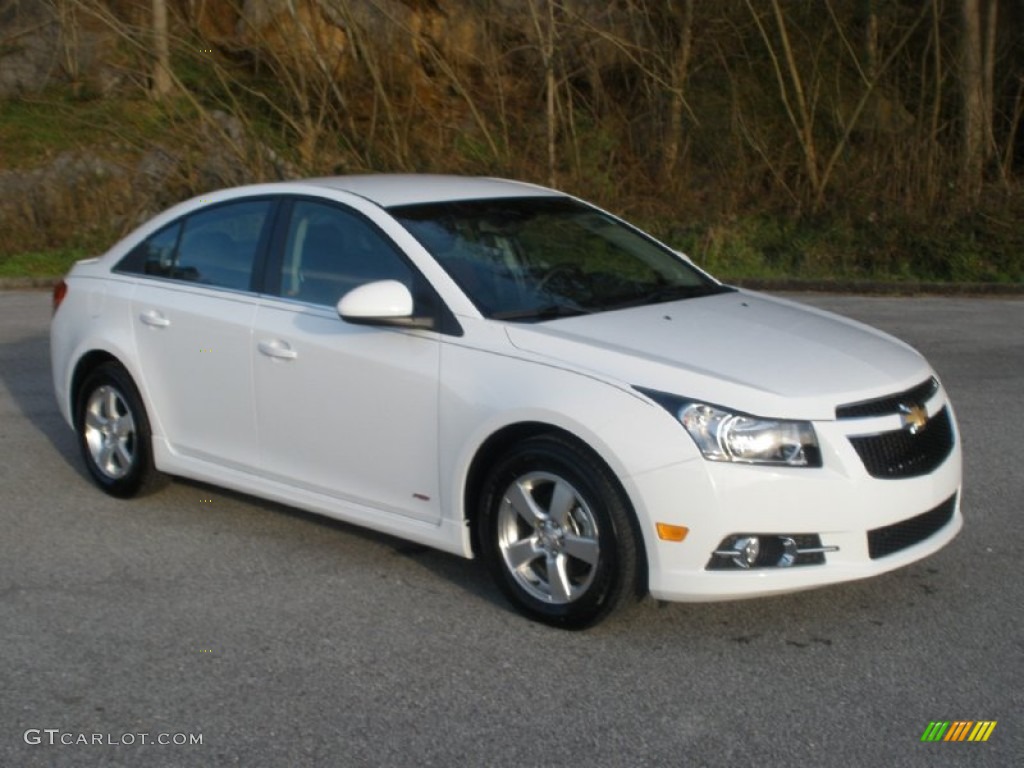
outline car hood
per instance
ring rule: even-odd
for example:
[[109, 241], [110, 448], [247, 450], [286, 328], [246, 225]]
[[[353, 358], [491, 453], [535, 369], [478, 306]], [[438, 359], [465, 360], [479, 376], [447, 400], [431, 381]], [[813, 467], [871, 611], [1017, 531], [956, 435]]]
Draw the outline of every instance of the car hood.
[[820, 310], [745, 291], [568, 318], [532, 325], [507, 325], [507, 335], [515, 347], [555, 363], [630, 385], [654, 389], [765, 416], [822, 420], [834, 418], [836, 405], [901, 391], [926, 379], [932, 370], [915, 350], [893, 337], [859, 323]]

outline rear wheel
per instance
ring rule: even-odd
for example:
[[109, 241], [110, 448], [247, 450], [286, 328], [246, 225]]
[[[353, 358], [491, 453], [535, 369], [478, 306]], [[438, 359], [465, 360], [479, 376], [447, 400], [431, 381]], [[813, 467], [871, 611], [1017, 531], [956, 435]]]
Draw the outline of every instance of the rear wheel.
[[134, 383], [124, 368], [115, 363], [105, 363], [90, 372], [83, 383], [78, 395], [75, 424], [80, 448], [87, 467], [95, 482], [107, 493], [121, 498], [135, 495], [142, 487], [155, 484], [159, 477], [152, 464], [151, 435], [148, 419]]
[[605, 467], [586, 450], [559, 436], [545, 435], [524, 440], [498, 461], [485, 482], [482, 496], [481, 545], [495, 579], [508, 598], [528, 616], [565, 628], [583, 628], [602, 619], [626, 598], [634, 595], [637, 581], [637, 551], [628, 501]]

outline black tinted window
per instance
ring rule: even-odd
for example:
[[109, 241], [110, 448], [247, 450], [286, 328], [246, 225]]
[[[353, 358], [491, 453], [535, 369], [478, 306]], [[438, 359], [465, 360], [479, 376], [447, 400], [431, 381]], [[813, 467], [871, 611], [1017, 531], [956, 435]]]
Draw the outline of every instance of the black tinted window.
[[592, 207], [561, 197], [538, 197], [433, 203], [392, 208], [390, 212], [418, 239], [487, 317], [514, 320], [540, 320], [703, 296], [728, 290], [699, 272], [678, 255], [641, 232]]
[[282, 262], [280, 294], [285, 297], [332, 306], [348, 291], [364, 283], [386, 279], [396, 279], [413, 290], [413, 273], [391, 242], [370, 223], [356, 214], [337, 206], [302, 200], [293, 205]]
[[221, 205], [193, 214], [153, 235], [130, 252], [118, 266], [119, 270], [242, 290], [249, 290], [253, 266], [271, 206], [270, 200], [255, 200]]
[[181, 230], [181, 223], [178, 222], [161, 230], [138, 245], [115, 267], [120, 271], [170, 277], [173, 270], [176, 249]]

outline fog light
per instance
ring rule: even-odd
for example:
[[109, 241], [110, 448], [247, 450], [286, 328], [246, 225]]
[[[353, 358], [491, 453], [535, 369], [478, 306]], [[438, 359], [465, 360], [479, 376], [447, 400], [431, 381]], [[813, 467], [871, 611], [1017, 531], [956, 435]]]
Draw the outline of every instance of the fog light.
[[795, 541], [792, 537], [784, 536], [778, 538], [782, 548], [782, 553], [776, 564], [779, 567], [788, 567], [793, 565], [799, 553], [797, 545]]
[[742, 568], [750, 568], [756, 563], [761, 550], [761, 546], [760, 539], [756, 536], [752, 536], [738, 539], [733, 546], [735, 553], [733, 557], [733, 561]]
[[783, 568], [826, 564], [825, 554], [840, 550], [837, 546], [823, 546], [819, 534], [767, 534], [735, 533], [724, 538], [715, 549], [705, 567], [710, 570], [721, 570]]

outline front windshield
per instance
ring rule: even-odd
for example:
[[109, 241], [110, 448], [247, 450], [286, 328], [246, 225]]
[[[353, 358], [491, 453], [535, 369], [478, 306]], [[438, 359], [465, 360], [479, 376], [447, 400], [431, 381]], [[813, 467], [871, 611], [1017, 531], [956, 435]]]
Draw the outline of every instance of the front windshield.
[[565, 197], [538, 197], [476, 200], [412, 205], [393, 208], [389, 211], [430, 252], [487, 318], [535, 321], [708, 295], [729, 290], [703, 275], [676, 254], [636, 230], [594, 208]]

